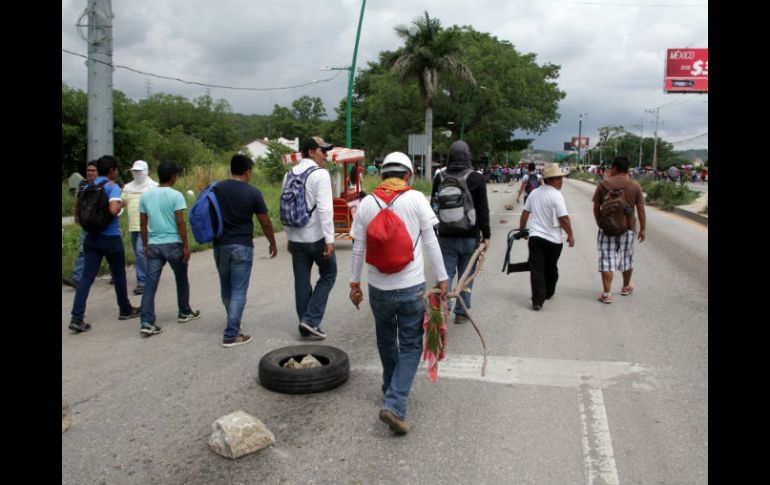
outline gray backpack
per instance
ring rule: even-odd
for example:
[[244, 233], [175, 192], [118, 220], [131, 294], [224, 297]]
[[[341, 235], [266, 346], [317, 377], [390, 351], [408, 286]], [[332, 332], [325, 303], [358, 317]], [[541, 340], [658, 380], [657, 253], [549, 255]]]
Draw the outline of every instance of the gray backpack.
[[440, 180], [436, 196], [438, 205], [439, 232], [444, 234], [463, 233], [471, 230], [476, 225], [476, 215], [472, 197], [468, 188], [467, 179], [474, 169], [469, 168], [458, 174], [449, 174], [445, 171], [439, 172]]

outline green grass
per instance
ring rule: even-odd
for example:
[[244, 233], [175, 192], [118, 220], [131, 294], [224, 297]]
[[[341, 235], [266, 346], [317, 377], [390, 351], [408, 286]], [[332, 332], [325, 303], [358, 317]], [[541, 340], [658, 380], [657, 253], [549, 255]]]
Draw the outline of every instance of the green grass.
[[688, 189], [686, 185], [667, 181], [652, 181], [645, 179], [639, 180], [643, 190], [647, 195], [647, 202], [652, 203], [666, 210], [671, 210], [675, 206], [690, 204], [698, 198], [699, 193]]

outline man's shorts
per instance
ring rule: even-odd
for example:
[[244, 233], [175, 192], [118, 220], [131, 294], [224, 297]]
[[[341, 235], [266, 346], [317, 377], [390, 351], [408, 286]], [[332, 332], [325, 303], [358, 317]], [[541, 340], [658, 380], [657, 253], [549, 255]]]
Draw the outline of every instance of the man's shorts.
[[627, 271], [633, 268], [633, 258], [634, 252], [635, 232], [630, 230], [618, 236], [608, 236], [604, 234], [602, 230], [598, 230], [597, 243], [599, 258], [599, 272]]

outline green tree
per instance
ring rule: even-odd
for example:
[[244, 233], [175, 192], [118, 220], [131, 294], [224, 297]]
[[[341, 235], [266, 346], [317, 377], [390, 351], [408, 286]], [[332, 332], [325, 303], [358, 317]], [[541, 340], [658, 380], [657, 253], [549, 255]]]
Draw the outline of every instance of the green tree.
[[412, 28], [402, 25], [395, 27], [397, 35], [406, 42], [402, 52], [394, 61], [392, 67], [401, 81], [416, 80], [425, 113], [425, 132], [428, 142], [424, 173], [427, 177], [430, 173], [432, 157], [433, 120], [434, 98], [438, 90], [438, 72], [447, 73], [474, 86], [476, 81], [468, 67], [455, 59], [460, 50], [459, 35], [455, 29], [443, 30], [438, 19], [431, 19], [426, 11], [424, 17], [415, 18]]
[[259, 160], [260, 167], [265, 176], [270, 183], [278, 183], [282, 181], [283, 177], [287, 170], [287, 166], [283, 162], [282, 156], [293, 152], [292, 150], [275, 140], [268, 141], [268, 150], [267, 155]]
[[85, 171], [87, 151], [87, 96], [83, 91], [69, 87], [66, 83], [62, 83], [62, 103], [61, 110], [62, 121], [61, 148], [62, 152], [61, 169], [61, 179], [64, 180], [76, 171], [85, 177]]

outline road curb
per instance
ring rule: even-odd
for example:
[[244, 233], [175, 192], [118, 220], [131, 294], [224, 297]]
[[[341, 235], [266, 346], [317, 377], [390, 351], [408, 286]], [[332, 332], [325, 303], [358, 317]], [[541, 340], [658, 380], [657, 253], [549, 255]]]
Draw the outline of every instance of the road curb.
[[702, 224], [708, 227], [708, 216], [694, 212], [675, 206], [672, 210], [673, 213], [680, 215], [694, 221]]

